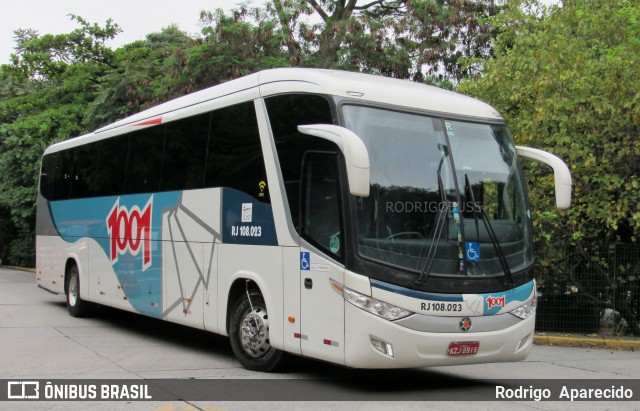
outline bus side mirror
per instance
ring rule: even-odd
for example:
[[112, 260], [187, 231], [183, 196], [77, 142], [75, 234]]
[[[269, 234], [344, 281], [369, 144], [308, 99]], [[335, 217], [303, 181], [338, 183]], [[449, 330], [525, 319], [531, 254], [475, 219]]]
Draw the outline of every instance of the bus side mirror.
[[350, 193], [357, 196], [368, 197], [370, 188], [370, 166], [367, 148], [361, 138], [351, 131], [343, 127], [334, 125], [320, 124], [314, 125], [299, 125], [297, 130], [301, 133], [325, 139], [334, 143], [339, 147], [345, 158], [347, 175], [348, 179]]
[[517, 153], [520, 157], [546, 164], [552, 168], [554, 172], [556, 206], [559, 210], [569, 208], [571, 201], [571, 192], [572, 180], [570, 171], [567, 165], [558, 157], [548, 152], [538, 149], [521, 146], [516, 146]]

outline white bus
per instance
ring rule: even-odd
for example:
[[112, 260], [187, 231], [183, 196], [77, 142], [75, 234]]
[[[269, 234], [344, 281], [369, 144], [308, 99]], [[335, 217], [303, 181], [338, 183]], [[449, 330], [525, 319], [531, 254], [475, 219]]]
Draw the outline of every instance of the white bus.
[[569, 207], [571, 178], [565, 163], [544, 151], [515, 146], [502, 119], [493, 108], [475, 99], [421, 84], [363, 74], [311, 69], [274, 69], [246, 76], [160, 105], [85, 135], [49, 146], [43, 155], [37, 210], [37, 283], [41, 288], [65, 295], [71, 316], [84, 316], [97, 303], [226, 335], [241, 365], [251, 370], [271, 371], [286, 353], [362, 368], [397, 368], [523, 360], [527, 355], [533, 339], [536, 303], [529, 204], [518, 155], [550, 164], [555, 170], [557, 206]]

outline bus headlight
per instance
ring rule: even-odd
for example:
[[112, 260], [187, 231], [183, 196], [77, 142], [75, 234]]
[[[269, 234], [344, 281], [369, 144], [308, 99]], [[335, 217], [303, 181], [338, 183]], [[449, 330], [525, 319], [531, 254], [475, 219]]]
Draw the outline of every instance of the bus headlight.
[[414, 313], [393, 305], [359, 293], [341, 285], [331, 279], [332, 287], [339, 293], [341, 293], [346, 301], [361, 309], [388, 320], [392, 321], [402, 319]]
[[537, 300], [533, 299], [509, 312], [513, 315], [523, 320], [524, 320], [535, 314], [536, 310], [536, 301]]
[[524, 320], [534, 315], [536, 311], [538, 294], [537, 289], [537, 284], [534, 284], [533, 296], [531, 300], [509, 312], [513, 315], [523, 320]]

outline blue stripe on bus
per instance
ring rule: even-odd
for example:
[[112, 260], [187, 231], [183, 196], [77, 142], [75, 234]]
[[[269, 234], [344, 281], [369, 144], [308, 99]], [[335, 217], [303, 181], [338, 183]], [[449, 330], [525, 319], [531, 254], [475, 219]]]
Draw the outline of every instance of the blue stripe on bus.
[[[109, 261], [125, 296], [136, 311], [160, 319], [164, 313], [162, 241], [184, 241], [182, 229], [163, 232], [163, 219], [169, 219], [180, 209], [203, 229], [215, 235], [215, 231], [201, 220], [204, 216], [197, 216], [182, 206], [183, 191], [153, 193], [55, 201], [49, 202], [52, 221], [59, 236], [70, 245], [82, 239], [91, 238], [97, 242]], [[221, 219], [222, 233], [218, 240], [224, 243], [260, 245], [278, 245], [271, 204], [265, 204], [246, 194], [234, 189], [222, 188], [222, 208]], [[136, 234], [142, 234], [140, 224], [151, 225], [147, 231], [149, 243], [145, 243], [140, 236], [136, 238]]]
[[534, 280], [513, 289], [493, 293], [479, 294], [444, 294], [425, 292], [410, 289], [373, 279], [370, 282], [372, 287], [413, 298], [430, 301], [453, 302], [463, 302], [467, 298], [475, 296], [482, 298], [483, 310], [483, 315], [493, 315], [502, 313], [504, 308], [512, 302], [525, 302], [531, 295], [534, 289]]
[[[92, 238], [98, 243], [107, 258], [111, 260], [113, 244], [109, 234], [108, 219], [111, 213], [119, 211], [115, 206], [128, 211], [136, 208], [141, 212], [152, 201], [150, 240], [150, 262], [144, 263], [144, 250], [140, 249], [135, 256], [125, 250], [115, 250], [117, 261], [111, 261], [111, 265], [124, 294], [129, 302], [136, 311], [157, 318], [161, 318], [163, 311], [162, 258], [162, 236], [163, 214], [168, 210], [175, 209], [180, 201], [183, 192], [163, 192], [152, 194], [142, 194], [56, 201], [50, 202], [53, 223], [59, 235], [66, 242], [72, 244], [84, 238]], [[132, 242], [121, 240], [127, 244]]]
[[510, 290], [495, 293], [483, 294], [479, 294], [483, 297], [484, 315], [493, 315], [502, 313], [505, 306], [512, 302], [525, 302], [531, 295], [534, 289], [534, 280]]
[[376, 288], [414, 298], [433, 301], [454, 302], [462, 302], [463, 298], [462, 294], [442, 294], [425, 292], [414, 290], [373, 279], [370, 279], [371, 286]]

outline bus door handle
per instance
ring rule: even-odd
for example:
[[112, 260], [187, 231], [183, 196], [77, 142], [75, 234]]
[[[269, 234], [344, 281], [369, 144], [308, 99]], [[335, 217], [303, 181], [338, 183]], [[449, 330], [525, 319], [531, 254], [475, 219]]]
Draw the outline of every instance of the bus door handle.
[[311, 278], [305, 278], [304, 281], [304, 285], [306, 289], [311, 289], [313, 286], [313, 282]]

